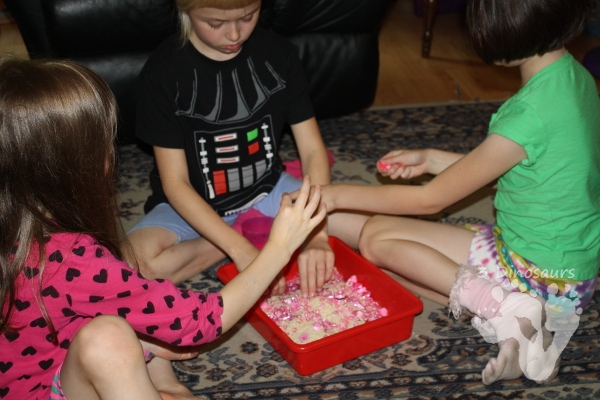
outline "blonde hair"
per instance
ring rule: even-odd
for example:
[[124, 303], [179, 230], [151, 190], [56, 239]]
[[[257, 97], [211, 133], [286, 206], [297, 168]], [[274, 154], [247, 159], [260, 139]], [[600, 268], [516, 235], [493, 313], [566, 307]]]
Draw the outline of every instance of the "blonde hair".
[[192, 28], [191, 20], [188, 13], [195, 8], [214, 8], [224, 10], [230, 10], [243, 8], [262, 0], [176, 0], [177, 9], [178, 9], [180, 29], [180, 37], [183, 45], [185, 45], [189, 40]]

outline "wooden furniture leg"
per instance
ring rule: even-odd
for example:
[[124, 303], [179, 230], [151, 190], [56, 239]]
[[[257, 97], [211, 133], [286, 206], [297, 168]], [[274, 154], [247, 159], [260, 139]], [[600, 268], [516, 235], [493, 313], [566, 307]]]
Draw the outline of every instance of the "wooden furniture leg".
[[424, 31], [422, 43], [422, 58], [429, 58], [430, 50], [431, 46], [433, 26], [435, 18], [437, 14], [438, 8], [438, 4], [439, 0], [423, 0], [424, 27]]

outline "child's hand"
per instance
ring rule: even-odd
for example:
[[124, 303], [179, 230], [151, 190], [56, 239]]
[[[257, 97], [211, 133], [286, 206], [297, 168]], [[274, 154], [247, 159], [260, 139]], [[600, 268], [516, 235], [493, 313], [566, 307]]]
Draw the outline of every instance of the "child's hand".
[[177, 348], [156, 342], [156, 340], [152, 338], [144, 336], [138, 334], [138, 338], [141, 344], [143, 349], [152, 352], [156, 356], [167, 360], [176, 361], [186, 360], [194, 358], [198, 355], [199, 352], [190, 348]]
[[427, 169], [427, 159], [425, 151], [421, 150], [396, 150], [387, 154], [378, 161], [377, 166], [378, 171], [381, 175], [390, 177], [393, 179], [401, 178], [408, 179], [416, 177], [428, 172]]
[[320, 232], [307, 243], [302, 251], [298, 256], [298, 271], [300, 279], [300, 286], [302, 294], [315, 294], [317, 290], [322, 289], [323, 285], [330, 280], [333, 274], [335, 256], [329, 244], [328, 237], [326, 232], [327, 228], [325, 227], [325, 232]]
[[[342, 186], [339, 184], [330, 184], [328, 185], [319, 185], [320, 191], [320, 199], [321, 205], [325, 206], [327, 213], [330, 213], [336, 210], [335, 200], [337, 195], [336, 191], [338, 186]], [[302, 190], [297, 190], [289, 194], [293, 202], [297, 200]], [[316, 190], [316, 186], [313, 186], [311, 190], [314, 191]]]
[[276, 278], [274, 280], [269, 287], [268, 292], [269, 293], [274, 296], [280, 295], [285, 293], [287, 287], [286, 282], [285, 276], [281, 271]]
[[269, 239], [267, 244], [274, 244], [283, 249], [287, 248], [292, 253], [302, 244], [310, 233], [326, 216], [326, 210], [324, 205], [320, 205], [321, 190], [320, 186], [316, 186], [313, 193], [311, 193], [310, 183], [310, 179], [308, 176], [304, 178], [302, 186], [293, 205], [292, 198], [289, 194], [283, 194], [280, 209], [273, 223]]
[[269, 287], [275, 280], [278, 284], [282, 279], [276, 279], [278, 274], [289, 261], [294, 252], [305, 240], [310, 233], [326, 217], [326, 210], [324, 206], [320, 206], [320, 186], [315, 187], [314, 193], [310, 194], [310, 179], [305, 177], [298, 197], [294, 205], [290, 195], [286, 194], [282, 196], [281, 207], [273, 223], [268, 241], [253, 262], [222, 288], [221, 293], [224, 305], [221, 317], [223, 333], [227, 331], [238, 321]]

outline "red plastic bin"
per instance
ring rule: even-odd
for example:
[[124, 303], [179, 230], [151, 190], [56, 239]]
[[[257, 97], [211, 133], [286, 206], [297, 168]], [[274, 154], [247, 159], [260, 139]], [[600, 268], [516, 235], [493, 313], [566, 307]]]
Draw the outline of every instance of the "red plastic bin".
[[[303, 345], [295, 343], [259, 307], [260, 301], [249, 310], [245, 318], [286, 361], [301, 375], [308, 375], [356, 358], [407, 339], [411, 335], [414, 316], [422, 311], [423, 305], [421, 300], [337, 238], [330, 236], [330, 244], [336, 256], [336, 267], [345, 279], [355, 274], [358, 282], [364, 285], [371, 293], [371, 297], [381, 306], [387, 308], [389, 315]], [[235, 264], [231, 263], [218, 268], [217, 274], [222, 283], [227, 283], [237, 275]], [[286, 268], [285, 278], [289, 279], [297, 275], [297, 262], [293, 259]]]

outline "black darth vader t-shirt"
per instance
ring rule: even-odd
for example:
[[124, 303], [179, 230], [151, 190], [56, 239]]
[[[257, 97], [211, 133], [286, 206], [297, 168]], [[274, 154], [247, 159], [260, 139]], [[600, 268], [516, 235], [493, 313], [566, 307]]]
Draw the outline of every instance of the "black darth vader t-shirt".
[[[238, 55], [231, 60], [217, 61], [205, 57], [189, 43], [182, 47], [175, 37], [162, 44], [146, 63], [140, 78], [136, 133], [140, 139], [154, 146], [185, 150], [191, 184], [200, 195], [222, 216], [236, 213], [248, 208], [268, 195], [278, 180], [283, 168], [277, 152], [284, 126], [305, 121], [314, 115], [309, 97], [307, 82], [295, 47], [285, 39], [257, 27]], [[146, 213], [160, 202], [167, 202], [156, 166], [150, 175], [152, 192], [145, 206]]]

